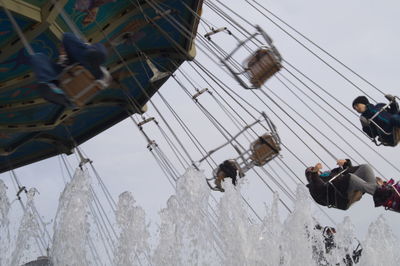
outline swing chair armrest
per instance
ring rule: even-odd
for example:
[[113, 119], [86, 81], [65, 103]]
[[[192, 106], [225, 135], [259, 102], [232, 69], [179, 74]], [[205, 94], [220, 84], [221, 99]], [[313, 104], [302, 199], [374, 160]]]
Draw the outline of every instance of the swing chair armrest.
[[231, 143], [238, 138], [238, 136], [255, 125], [261, 121], [258, 118], [256, 121], [251, 124], [247, 125], [240, 131], [228, 141], [226, 142], [214, 149], [209, 151], [204, 157], [199, 160], [199, 162], [201, 162], [203, 161], [215, 152], [222, 148]]
[[381, 113], [389, 107], [392, 103], [392, 101], [390, 101], [390, 102], [386, 104], [377, 112], [369, 119], [367, 120], [371, 121], [375, 118]]
[[379, 130], [384, 134], [388, 136], [393, 134], [391, 133], [393, 132], [387, 132], [383, 129], [374, 121], [373, 122], [373, 117], [374, 119], [375, 115], [369, 119], [368, 118], [368, 122], [374, 124], [378, 129]]
[[256, 33], [254, 33], [248, 37], [244, 40], [240, 42], [239, 43], [235, 49], [229, 54], [224, 58], [225, 61], [230, 59], [232, 56], [234, 54], [245, 44], [249, 41], [255, 37], [260, 33], [258, 32]]
[[227, 31], [227, 33], [230, 35], [231, 34], [229, 30], [226, 28], [228, 27], [222, 27], [215, 29], [213, 27], [211, 31], [205, 34], [204, 33], [204, 37], [210, 40], [211, 40], [211, 36], [218, 33], [223, 31]]
[[258, 25], [255, 26], [256, 29], [263, 37], [270, 46], [272, 46], [273, 41], [267, 33]]

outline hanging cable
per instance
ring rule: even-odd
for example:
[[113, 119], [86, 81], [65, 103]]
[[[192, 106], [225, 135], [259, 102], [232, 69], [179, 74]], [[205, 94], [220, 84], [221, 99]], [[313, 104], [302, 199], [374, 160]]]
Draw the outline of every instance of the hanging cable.
[[[356, 153], [366, 162], [370, 165], [382, 176], [382, 173], [369, 162], [367, 158], [366, 158], [360, 153], [358, 151], [347, 139], [342, 137], [337, 131], [337, 129], [335, 129], [327, 122], [323, 119], [319, 113], [314, 110], [307, 104], [305, 102], [300, 96], [296, 93], [284, 82], [278, 77], [276, 77], [294, 96], [303, 103], [306, 108], [308, 109], [322, 121], [333, 133], [344, 141], [348, 147], [349, 147]], [[295, 84], [288, 80], [284, 77], [291, 85], [297, 88], [297, 90], [302, 92]], [[325, 111], [325, 109], [317, 102], [313, 102], [316, 104], [323, 110]], [[337, 122], [341, 123], [342, 126], [344, 126], [341, 122], [331, 115]], [[357, 138], [361, 138], [359, 136], [353, 133]], [[303, 91], [303, 95], [308, 96]], [[330, 113], [326, 111], [326, 113], [330, 114]], [[348, 130], [351, 132], [353, 131]]]
[[[345, 116], [327, 101], [317, 93], [312, 90], [310, 86], [309, 86], [303, 81], [291, 72], [289, 70], [288, 73], [298, 81], [306, 88], [322, 101], [340, 116], [352, 125], [357, 131], [362, 132], [365, 136], [365, 133], [358, 127]], [[370, 145], [366, 144], [366, 142], [361, 139], [360, 140], [365, 144], [378, 155], [378, 156], [384, 160], [400, 173], [400, 168], [399, 168], [388, 160], [382, 155], [378, 152], [371, 148]], [[315, 86], [320, 87], [317, 83], [315, 83], [311, 80], [310, 80]]]
[[[94, 207], [92, 201], [90, 201], [88, 205], [89, 205], [89, 209], [93, 217], [94, 222], [96, 227], [102, 243], [106, 253], [106, 255], [110, 263], [112, 263], [112, 259], [109, 250], [113, 250], [114, 249], [114, 245], [110, 239], [107, 235], [104, 228], [100, 223], [99, 220], [100, 220]], [[74, 179], [73, 178], [72, 174], [69, 170], [70, 168], [71, 167], [67, 165], [67, 160], [62, 156], [62, 160], [67, 171], [69, 175], [70, 180]], [[94, 195], [92, 186], [90, 185], [89, 189], [90, 195], [89, 193], [90, 197], [94, 202]], [[89, 246], [90, 248], [90, 243], [94, 243], [93, 242], [90, 235], [88, 233], [87, 238], [88, 241], [89, 239]], [[97, 250], [93, 244], [93, 250], [90, 251], [93, 253], [98, 254]]]
[[[262, 9], [270, 14], [274, 17], [279, 21], [309, 42], [322, 51], [331, 58], [348, 70], [353, 74], [372, 87], [382, 94], [386, 94], [380, 89], [369, 81], [356, 72], [348, 66], [345, 64], [319, 45], [314, 42], [309, 38], [297, 30], [282, 19], [280, 18], [272, 12], [255, 0], [251, 0], [256, 4]], [[265, 13], [261, 13], [266, 17]], [[246, 3], [250, 1], [246, 0]]]
[[[358, 86], [344, 75], [337, 70], [332, 66], [325, 60], [310, 49], [298, 40], [292, 35], [275, 22], [271, 20], [269, 20], [273, 23], [279, 28], [292, 38], [308, 51], [316, 57], [327, 66], [344, 79], [348, 82], [358, 90], [376, 102], [376, 100]], [[268, 19], [269, 19], [265, 14], [247, 0], [245, 0], [245, 1], [260, 13]], [[235, 13], [238, 17], [247, 22], [244, 18], [236, 13]], [[223, 5], [227, 8], [230, 8], [225, 5]], [[220, 1], [216, 0], [216, 1], [220, 3]], [[231, 9], [230, 10], [233, 12]]]

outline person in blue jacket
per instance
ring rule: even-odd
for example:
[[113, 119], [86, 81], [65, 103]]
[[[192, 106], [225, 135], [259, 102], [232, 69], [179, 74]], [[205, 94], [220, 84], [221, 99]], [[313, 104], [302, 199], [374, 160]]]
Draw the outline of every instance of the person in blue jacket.
[[37, 89], [40, 95], [46, 100], [52, 103], [66, 107], [72, 105], [69, 99], [59, 87], [58, 78], [63, 69], [69, 65], [77, 63], [81, 65], [91, 72], [95, 79], [100, 80], [107, 80], [109, 75], [108, 71], [100, 65], [104, 64], [107, 58], [107, 51], [104, 45], [100, 43], [90, 44], [86, 43], [73, 34], [71, 33], [63, 33], [62, 48], [66, 54], [60, 54], [59, 60], [57, 62], [53, 62], [48, 56], [42, 53], [37, 53], [31, 56], [30, 61], [38, 83]]
[[[354, 99], [352, 106], [357, 112], [361, 114], [360, 119], [362, 126], [362, 130], [371, 138], [375, 140], [376, 138], [385, 145], [390, 146], [396, 146], [397, 144], [393, 133], [396, 128], [400, 128], [400, 122], [399, 107], [396, 101], [394, 96], [390, 95], [384, 95], [391, 103], [383, 110], [382, 109], [387, 105], [383, 103], [379, 103], [375, 105], [371, 104], [368, 99], [364, 96], [360, 96]], [[373, 117], [372, 121], [369, 120]]]

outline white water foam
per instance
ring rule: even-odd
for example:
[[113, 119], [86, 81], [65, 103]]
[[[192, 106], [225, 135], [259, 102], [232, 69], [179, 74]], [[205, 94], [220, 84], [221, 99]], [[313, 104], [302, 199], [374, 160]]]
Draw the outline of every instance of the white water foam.
[[88, 212], [90, 197], [90, 178], [87, 172], [77, 169], [72, 180], [66, 186], [59, 199], [59, 204], [54, 225], [54, 230], [53, 243], [51, 251], [51, 256], [55, 265], [89, 265], [87, 258], [86, 240], [89, 234], [90, 226], [88, 222]]
[[[297, 187], [294, 211], [281, 221], [278, 210], [279, 195], [274, 195], [274, 201], [266, 207], [266, 214], [261, 221], [250, 220], [238, 187], [233, 187], [228, 181], [224, 185], [226, 191], [212, 210], [209, 204], [211, 192], [205, 182], [203, 173], [190, 168], [177, 182], [176, 193], [169, 198], [164, 209], [159, 212], [161, 220], [157, 234], [158, 242], [152, 249], [149, 244], [150, 234], [144, 211], [141, 207], [136, 205], [133, 195], [129, 192], [122, 193], [119, 197], [115, 218], [118, 236], [114, 257], [113, 265], [328, 265], [344, 264], [344, 258], [351, 253], [356, 242], [354, 238], [354, 227], [349, 218], [345, 218], [336, 228], [335, 241], [336, 245], [327, 255], [321, 230], [316, 230], [317, 221], [312, 217], [311, 204], [307, 189], [303, 186]], [[54, 229], [55, 230], [51, 255], [55, 265], [89, 265], [97, 263], [90, 260], [86, 239], [89, 233], [88, 205], [90, 201], [89, 185], [90, 179], [87, 173], [78, 170], [73, 179], [67, 186], [61, 196]], [[362, 244], [364, 249], [359, 265], [400, 265], [397, 253], [399, 245], [383, 217], [371, 224], [368, 234]], [[25, 215], [20, 227], [29, 236], [33, 237], [34, 223]], [[31, 247], [24, 244], [28, 240], [20, 238], [22, 234], [18, 234], [17, 242], [22, 243], [28, 251]], [[100, 254], [100, 260], [106, 265], [107, 260], [104, 254]], [[13, 253], [13, 265], [18, 265], [17, 256]], [[1, 202], [0, 210], [7, 209], [6, 203]]]
[[150, 235], [148, 231], [148, 227], [145, 220], [145, 212], [141, 207], [135, 206], [135, 200], [130, 192], [124, 192], [119, 196], [119, 200], [117, 205], [116, 216], [117, 223], [120, 230], [117, 247], [114, 256], [114, 265], [122, 266], [127, 265], [137, 265], [137, 258], [144, 260], [147, 258], [150, 250], [148, 244], [148, 240]]

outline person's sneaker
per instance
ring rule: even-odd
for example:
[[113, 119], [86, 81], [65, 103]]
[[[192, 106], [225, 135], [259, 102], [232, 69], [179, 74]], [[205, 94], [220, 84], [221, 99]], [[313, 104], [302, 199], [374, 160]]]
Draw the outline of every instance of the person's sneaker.
[[225, 191], [222, 187], [221, 183], [218, 184], [216, 181], [218, 180], [215, 180], [215, 189], [220, 190], [218, 191], [224, 192]]
[[97, 79], [97, 82], [99, 82], [103, 88], [107, 88], [110, 84], [112, 80], [112, 78], [109, 72], [106, 68], [101, 66], [100, 69], [102, 72], [102, 77], [101, 79]]

